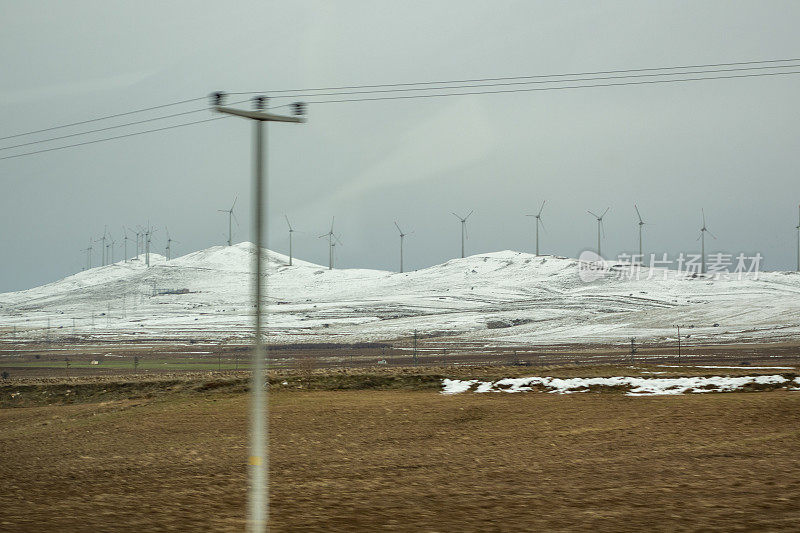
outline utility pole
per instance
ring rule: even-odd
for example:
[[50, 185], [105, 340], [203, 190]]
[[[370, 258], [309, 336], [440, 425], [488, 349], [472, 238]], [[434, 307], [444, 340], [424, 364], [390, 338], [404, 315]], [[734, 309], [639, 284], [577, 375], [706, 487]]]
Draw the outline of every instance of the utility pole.
[[413, 355], [413, 362], [415, 366], [416, 366], [418, 362], [417, 349], [417, 343], [418, 335], [417, 330], [414, 330], [414, 334]]
[[269, 121], [300, 123], [305, 122], [305, 103], [293, 103], [294, 116], [275, 115], [264, 111], [267, 98], [262, 96], [254, 98], [255, 112], [223, 107], [224, 93], [218, 92], [212, 95], [214, 110], [218, 112], [254, 120], [254, 168], [255, 172], [253, 189], [254, 215], [253, 231], [256, 250], [254, 257], [254, 266], [255, 276], [253, 294], [255, 301], [254, 327], [255, 333], [253, 356], [254, 361], [251, 390], [251, 426], [249, 470], [248, 530], [254, 533], [266, 532], [269, 515], [268, 458], [268, 400], [265, 394], [265, 379], [264, 372], [266, 349], [262, 337], [262, 290], [266, 297], [266, 286], [262, 286], [262, 269], [265, 270], [261, 250], [264, 243], [263, 224], [264, 216], [263, 209], [265, 202], [265, 138], [264, 123]]
[[677, 330], [678, 348], [678, 364], [682, 363], [681, 362], [681, 341], [680, 328], [685, 326], [680, 325], [676, 325]]

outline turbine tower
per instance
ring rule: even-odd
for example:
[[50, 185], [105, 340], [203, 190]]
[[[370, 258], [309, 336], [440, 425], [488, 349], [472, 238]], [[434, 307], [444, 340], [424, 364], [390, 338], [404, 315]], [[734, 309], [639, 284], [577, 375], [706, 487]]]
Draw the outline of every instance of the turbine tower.
[[293, 266], [292, 244], [292, 235], [295, 231], [292, 227], [289, 220], [287, 215], [285, 215], [285, 217], [289, 230], [289, 266]]
[[408, 234], [404, 233], [396, 221], [394, 223], [397, 228], [399, 232], [400, 238], [400, 273], [404, 273], [403, 262], [403, 243], [404, 237], [414, 232]]
[[179, 243], [179, 241], [172, 239], [171, 238], [167, 228], [165, 226], [166, 236], [167, 234], [166, 256], [168, 262], [171, 258], [171, 243], [174, 242]]
[[148, 225], [145, 230], [143, 238], [144, 240], [143, 242], [145, 250], [145, 254], [146, 266], [149, 267], [150, 265], [150, 257], [149, 259], [150, 249], [151, 237], [153, 233], [154, 233], [158, 230], [151, 228], [148, 220]]
[[702, 226], [700, 230], [700, 235], [697, 240], [701, 240], [701, 272], [703, 275], [706, 271], [705, 259], [705, 233], [708, 233], [712, 238], [717, 239], [708, 229], [707, 230], [705, 217], [703, 209], [701, 207], [702, 221]]
[[104, 233], [100, 239], [98, 239], [98, 240], [102, 241], [102, 248], [101, 246], [102, 254], [102, 266], [106, 266], [106, 242], [107, 230], [107, 226], [105, 226], [104, 229]]
[[87, 270], [92, 268], [91, 266], [92, 256], [93, 244], [92, 246], [93, 241], [91, 237], [89, 239], [88, 246], [87, 248], [83, 250], [87, 253]]
[[462, 228], [461, 235], [461, 258], [465, 258], [465, 238], [468, 238], [466, 230], [466, 221], [473, 212], [474, 211], [470, 211], [470, 213], [463, 218], [459, 215], [454, 212], [451, 213], [461, 221]]
[[602, 215], [598, 215], [590, 211], [587, 212], [597, 219], [598, 226], [597, 229], [597, 253], [602, 259], [601, 248], [601, 229], [602, 231], [603, 237], [605, 236], [603, 223], [602, 222], [603, 218], [610, 209], [610, 207], [604, 211]]
[[343, 244], [337, 235], [333, 234], [333, 241], [331, 245], [331, 266], [333, 266], [335, 262], [335, 250], [337, 243], [342, 246], [343, 246]]
[[238, 220], [233, 213], [236, 201], [238, 200], [238, 196], [236, 196], [234, 201], [230, 209], [226, 210], [218, 210], [219, 212], [228, 213], [229, 217], [229, 229], [228, 246], [232, 246], [232, 219], [235, 219], [237, 223], [237, 228], [239, 225]]
[[639, 249], [639, 257], [641, 262], [643, 262], [642, 241], [642, 228], [645, 224], [642, 219], [637, 205], [635, 203], [635, 209], [639, 220], [638, 225]]
[[796, 226], [797, 232], [797, 239], [798, 243], [797, 252], [797, 271], [800, 272], [800, 204], [798, 207], [798, 225]]
[[536, 256], [540, 255], [539, 250], [539, 225], [541, 224], [542, 228], [544, 229], [543, 223], [541, 219], [541, 215], [546, 201], [543, 201], [539, 211], [537, 215], [529, 214], [525, 216], [535, 217], [535, 224], [536, 246]]
[[141, 253], [142, 248], [140, 245], [140, 239], [144, 232], [143, 228], [140, 227], [142, 226], [137, 225], [137, 231], [135, 232], [136, 240], [136, 257], [138, 261], [138, 259]]
[[113, 237], [114, 236], [109, 235], [109, 241], [110, 241], [107, 245], [108, 248], [110, 248], [110, 253], [107, 253], [107, 258], [109, 266], [110, 265], [114, 263], [114, 247], [116, 243], [116, 242]]
[[127, 243], [129, 239], [127, 235], [127, 230], [124, 226], [122, 227], [124, 236], [123, 238], [124, 246], [124, 262], [126, 262], [126, 264], [128, 260], [127, 249]]
[[325, 234], [318, 236], [321, 238], [328, 237], [329, 257], [329, 270], [333, 269], [333, 256], [334, 244], [333, 240], [335, 236], [333, 232], [334, 222], [335, 217], [332, 217], [332, 220], [330, 230]]

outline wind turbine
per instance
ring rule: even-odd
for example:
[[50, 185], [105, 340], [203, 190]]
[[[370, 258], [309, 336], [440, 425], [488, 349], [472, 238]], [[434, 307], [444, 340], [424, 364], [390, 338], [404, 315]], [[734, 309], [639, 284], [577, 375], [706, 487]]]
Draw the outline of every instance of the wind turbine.
[[144, 241], [146, 265], [148, 268], [150, 265], [150, 258], [149, 258], [151, 238], [152, 234], [158, 230], [151, 228], [148, 220], [148, 225], [144, 233]]
[[104, 233], [100, 239], [97, 240], [103, 241], [102, 242], [102, 266], [106, 266], [106, 242], [107, 230], [107, 226], [105, 226], [104, 229]]
[[110, 248], [110, 255], [108, 252], [106, 255], [108, 262], [109, 265], [114, 263], [114, 247], [116, 243], [112, 235], [109, 235], [109, 241], [110, 241], [107, 245], [108, 248]]
[[171, 238], [167, 228], [165, 227], [167, 237], [166, 254], [167, 260], [168, 262], [171, 258], [171, 243], [174, 242], [179, 243], [179, 241], [172, 239]]
[[329, 270], [333, 268], [333, 245], [334, 247], [333, 238], [335, 237], [333, 232], [334, 222], [335, 217], [332, 217], [332, 220], [330, 230], [325, 234], [319, 236], [319, 238], [328, 237], [329, 253]]
[[542, 228], [544, 229], [543, 223], [541, 219], [541, 215], [546, 201], [543, 201], [539, 211], [537, 215], [529, 214], [525, 216], [530, 216], [535, 217], [535, 221], [536, 245], [536, 255], [539, 256], [539, 225], [541, 224]]
[[702, 219], [702, 226], [700, 230], [700, 236], [697, 240], [701, 240], [701, 273], [706, 273], [705, 258], [705, 233], [708, 233], [712, 238], [717, 239], [708, 229], [707, 230], [705, 217], [703, 209], [701, 207]]
[[228, 246], [232, 246], [232, 219], [236, 220], [237, 224], [237, 228], [239, 225], [238, 220], [233, 213], [236, 201], [238, 200], [238, 196], [236, 196], [234, 201], [230, 209], [226, 210], [217, 210], [220, 212], [229, 213], [229, 231]]
[[92, 238], [89, 238], [88, 246], [87, 248], [83, 250], [87, 253], [87, 270], [92, 268], [91, 267], [92, 255], [93, 246], [92, 244], [93, 242]]
[[128, 260], [127, 249], [127, 243], [129, 239], [126, 228], [123, 225], [122, 230], [123, 228], [124, 239], [123, 237], [124, 245], [124, 262], [126, 262], [126, 264]]
[[642, 228], [645, 224], [642, 219], [637, 205], [635, 203], [635, 209], [639, 220], [638, 224], [639, 240], [639, 258], [643, 263], [642, 240]]
[[463, 218], [454, 212], [451, 213], [458, 218], [461, 222], [462, 227], [461, 236], [461, 257], [464, 258], [465, 256], [465, 238], [468, 238], [466, 230], [466, 221], [473, 212], [474, 211], [470, 211], [470, 212], [467, 216]]
[[138, 259], [141, 253], [140, 239], [144, 232], [144, 230], [141, 226], [137, 225], [137, 231], [135, 231], [136, 241], [136, 257], [138, 261]]
[[292, 247], [292, 235], [295, 231], [292, 227], [290, 223], [287, 215], [285, 215], [285, 217], [289, 230], [289, 266], [292, 266], [293, 262]]
[[601, 250], [601, 229], [602, 231], [603, 237], [605, 236], [604, 229], [602, 222], [603, 218], [606, 214], [609, 211], [610, 207], [604, 211], [602, 215], [598, 215], [590, 211], [587, 212], [597, 219], [598, 227], [597, 232], [598, 230], [597, 241], [597, 252], [598, 256], [602, 257]]
[[798, 241], [797, 260], [797, 271], [800, 272], [800, 204], [798, 207], [798, 225], [796, 226], [797, 232]]
[[403, 233], [402, 229], [401, 229], [396, 221], [394, 223], [397, 228], [399, 232], [400, 238], [400, 273], [404, 273], [403, 262], [403, 243], [404, 237], [411, 234]]

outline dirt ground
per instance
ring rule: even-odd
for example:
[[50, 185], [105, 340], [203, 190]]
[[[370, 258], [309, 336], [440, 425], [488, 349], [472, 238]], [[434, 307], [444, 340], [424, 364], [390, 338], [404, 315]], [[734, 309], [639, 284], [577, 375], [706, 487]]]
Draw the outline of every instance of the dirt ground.
[[[432, 390], [286, 391], [271, 392], [271, 530], [334, 531], [414, 530], [419, 531], [595, 530], [602, 531], [776, 530], [797, 531], [800, 517], [800, 393], [783, 391], [633, 398], [617, 394], [464, 394], [445, 397]], [[244, 527], [247, 444], [246, 421], [248, 394], [218, 390], [82, 404], [0, 409], [0, 531], [242, 531]]]

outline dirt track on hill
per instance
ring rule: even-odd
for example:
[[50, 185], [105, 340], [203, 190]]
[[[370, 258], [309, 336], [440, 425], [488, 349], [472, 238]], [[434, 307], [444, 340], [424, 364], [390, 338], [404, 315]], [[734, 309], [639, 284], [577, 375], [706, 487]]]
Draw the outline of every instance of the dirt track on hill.
[[[630, 531], [643, 530], [796, 530], [800, 513], [800, 392], [739, 393], [639, 398], [610, 394], [463, 394], [446, 398], [432, 391], [278, 392], [271, 394], [272, 531], [425, 530], [429, 531], [566, 530]], [[213, 391], [145, 399], [0, 410], [0, 529], [10, 531], [52, 530], [57, 531], [242, 530], [244, 525], [247, 394]]]

